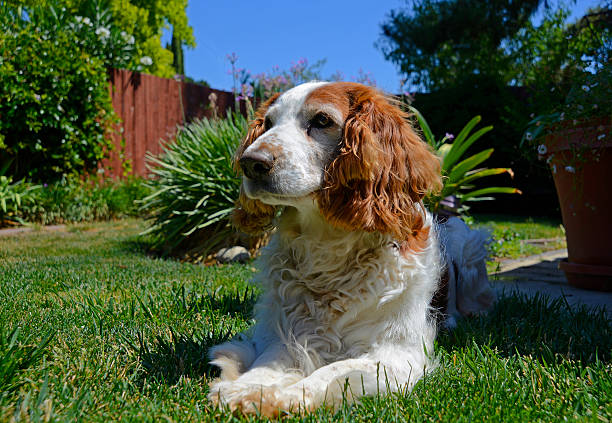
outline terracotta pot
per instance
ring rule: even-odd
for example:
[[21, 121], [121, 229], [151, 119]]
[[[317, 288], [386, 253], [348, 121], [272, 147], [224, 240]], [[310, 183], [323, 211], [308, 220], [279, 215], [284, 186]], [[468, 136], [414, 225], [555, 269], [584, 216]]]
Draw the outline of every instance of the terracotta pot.
[[612, 292], [612, 128], [609, 119], [605, 122], [599, 121], [592, 125], [584, 124], [578, 127], [562, 128], [546, 138], [547, 154], [553, 156], [549, 161], [559, 199], [568, 247], [568, 260], [560, 265], [571, 285], [581, 288]]

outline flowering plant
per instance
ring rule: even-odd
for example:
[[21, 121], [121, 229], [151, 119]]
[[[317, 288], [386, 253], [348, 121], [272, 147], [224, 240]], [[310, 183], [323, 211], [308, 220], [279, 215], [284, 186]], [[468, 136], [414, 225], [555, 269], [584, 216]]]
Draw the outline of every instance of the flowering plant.
[[[583, 50], [581, 59], [573, 61], [568, 72], [572, 72], [570, 88], [563, 102], [545, 113], [534, 117], [530, 121], [521, 141], [521, 147], [525, 142], [535, 147], [540, 158], [545, 158], [550, 165], [554, 174], [557, 170], [557, 164], [561, 164], [567, 172], [574, 173], [585, 160], [585, 151], [594, 151], [596, 160], [600, 149], [612, 143], [612, 39], [610, 35], [612, 23], [612, 7], [585, 16], [577, 25], [578, 29], [590, 29], [584, 31], [591, 38], [590, 43], [595, 48]], [[572, 153], [563, 155], [563, 160], [556, 159], [554, 164], [554, 152], [561, 148]]]
[[[322, 59], [310, 64], [307, 58], [300, 58], [297, 62], [293, 62], [289, 70], [281, 70], [279, 66], [275, 65], [270, 72], [264, 72], [254, 75], [248, 70], [237, 66], [238, 57], [235, 52], [226, 56], [232, 68], [227, 72], [233, 76], [233, 91], [238, 101], [250, 98], [257, 102], [264, 100], [276, 93], [283, 92], [302, 83], [314, 80], [324, 80], [321, 71], [327, 60]], [[352, 77], [352, 81], [376, 87], [376, 82], [371, 72], [367, 72], [360, 68], [357, 75]], [[341, 71], [337, 71], [326, 79], [332, 81], [340, 81], [345, 79]]]
[[[576, 79], [568, 94], [564, 103], [551, 113], [538, 116], [532, 120], [523, 136], [522, 144], [526, 142], [536, 147], [539, 158], [546, 159], [551, 166], [552, 172], [556, 173], [559, 163], [568, 173], [575, 173], [576, 169], [584, 164], [587, 151], [592, 152], [598, 157], [600, 150], [612, 142], [612, 70], [610, 64], [594, 73], [586, 72]], [[563, 156], [563, 160], [558, 163], [551, 163], [555, 158], [554, 152], [564, 143], [568, 143], [566, 150], [571, 153]]]

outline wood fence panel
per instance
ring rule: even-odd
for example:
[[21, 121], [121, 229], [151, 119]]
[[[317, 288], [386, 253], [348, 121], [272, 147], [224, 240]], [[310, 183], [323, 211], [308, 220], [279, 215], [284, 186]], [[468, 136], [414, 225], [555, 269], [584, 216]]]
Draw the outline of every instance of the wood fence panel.
[[[209, 97], [213, 92], [216, 97], [215, 102], [218, 116], [224, 117], [229, 109], [233, 108], [235, 102], [233, 93], [213, 89], [196, 84], [124, 70], [110, 69], [109, 74], [110, 83], [109, 87], [114, 109], [121, 121], [113, 135], [114, 150], [109, 158], [102, 165], [107, 177], [120, 178], [124, 177], [124, 162], [128, 163], [132, 174], [139, 176], [147, 176], [146, 153], [157, 155], [162, 152], [161, 141], [171, 142], [178, 127], [198, 118], [214, 116]], [[241, 103], [241, 109], [244, 114], [245, 106]]]

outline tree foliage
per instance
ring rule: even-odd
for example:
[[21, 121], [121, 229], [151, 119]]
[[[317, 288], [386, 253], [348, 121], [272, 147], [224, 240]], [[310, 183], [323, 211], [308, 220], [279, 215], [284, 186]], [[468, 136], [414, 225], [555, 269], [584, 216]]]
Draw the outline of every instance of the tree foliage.
[[409, 9], [392, 10], [387, 21], [382, 24], [382, 38], [378, 45], [387, 59], [398, 65], [401, 71], [406, 74], [411, 83], [427, 89], [435, 89], [453, 84], [459, 79], [472, 75], [483, 75], [496, 78], [509, 78], [505, 71], [509, 66], [509, 58], [504, 52], [504, 41], [514, 36], [529, 20], [540, 4], [542, 0], [524, 0], [520, 1], [506, 0], [411, 0]]
[[1, 13], [0, 18], [0, 167], [10, 164], [9, 173], [18, 177], [27, 176], [36, 180], [48, 181], [65, 174], [96, 170], [98, 164], [112, 146], [109, 133], [116, 118], [109, 96], [105, 58], [115, 50], [100, 46], [98, 53], [92, 52], [93, 48], [86, 48], [90, 40], [78, 37], [82, 29], [76, 25], [56, 28], [51, 21], [44, 21], [35, 14], [31, 14], [25, 19], [20, 19], [21, 14]]
[[[584, 56], [591, 56], [601, 46], [604, 33], [610, 26], [600, 8], [574, 24], [567, 25], [569, 10], [561, 6], [555, 8], [552, 3], [535, 0], [411, 0], [409, 9], [392, 10], [387, 21], [382, 24], [382, 36], [378, 44], [386, 58], [396, 64], [405, 75], [408, 83], [430, 91], [460, 84], [467, 80], [493, 80], [500, 84], [525, 86], [551, 82], [559, 85], [568, 79], [576, 69], [585, 67]], [[534, 24], [532, 16], [543, 3], [543, 17], [539, 25]]]
[[192, 28], [189, 24], [186, 12], [187, 0], [13, 0], [6, 3], [15, 6], [22, 6], [62, 10], [68, 15], [85, 17], [93, 21], [97, 10], [109, 10], [112, 19], [111, 26], [130, 36], [134, 37], [134, 44], [135, 50], [130, 69], [137, 69], [163, 77], [171, 77], [178, 71], [173, 65], [174, 58], [171, 50], [164, 48], [161, 41], [164, 29], [171, 29], [175, 42], [182, 46], [195, 47], [195, 41]]
[[[195, 41], [192, 28], [189, 24], [186, 13], [187, 0], [109, 0], [118, 26], [128, 33], [135, 36], [137, 45], [142, 57], [148, 56], [153, 60], [150, 72], [158, 76], [169, 77], [180, 71], [172, 66], [174, 60], [172, 52], [162, 46], [161, 39], [163, 30], [171, 27], [173, 36], [179, 45], [184, 46], [195, 47]], [[85, 4], [89, 0], [69, 0], [75, 3]]]
[[[394, 63], [404, 75], [407, 89], [428, 92], [414, 96], [414, 105], [428, 117], [441, 136], [446, 132], [457, 133], [465, 121], [477, 114], [495, 126], [495, 137], [489, 141], [496, 151], [492, 166], [513, 167], [516, 177], [514, 183], [525, 195], [507, 202], [510, 207], [531, 211], [537, 201], [549, 213], [545, 200], [550, 193], [550, 203], [556, 198], [548, 170], [520, 145], [521, 136], [532, 115], [544, 113], [563, 103], [573, 84], [595, 67], [609, 65], [610, 35], [612, 2], [587, 12], [587, 16], [571, 24], [566, 23], [570, 12], [560, 2], [527, 0], [410, 0], [404, 9], [392, 11], [382, 26], [382, 34], [378, 44], [386, 58]], [[536, 20], [532, 14], [537, 10], [541, 11]]]

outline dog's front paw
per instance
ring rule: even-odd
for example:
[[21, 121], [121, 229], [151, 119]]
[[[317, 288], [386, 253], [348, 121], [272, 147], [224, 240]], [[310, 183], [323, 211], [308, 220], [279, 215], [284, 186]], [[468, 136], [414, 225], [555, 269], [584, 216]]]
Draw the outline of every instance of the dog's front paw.
[[220, 381], [211, 386], [211, 390], [208, 396], [209, 400], [216, 406], [227, 408], [233, 412], [238, 412], [244, 414], [257, 414], [268, 417], [277, 417], [282, 414], [299, 413], [309, 409], [311, 402], [305, 392], [301, 396], [294, 392], [290, 392], [285, 388], [275, 385], [271, 386], [255, 385], [251, 385], [236, 383], [231, 383]]

